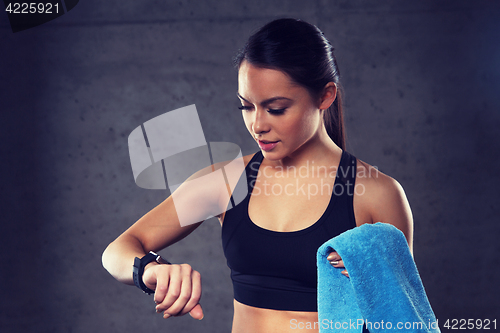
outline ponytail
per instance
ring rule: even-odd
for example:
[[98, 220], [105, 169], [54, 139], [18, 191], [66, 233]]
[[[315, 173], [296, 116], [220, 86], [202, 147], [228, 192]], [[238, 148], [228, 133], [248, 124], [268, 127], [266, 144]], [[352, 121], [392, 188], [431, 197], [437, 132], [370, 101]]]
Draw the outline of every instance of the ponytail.
[[334, 142], [338, 146], [343, 150], [345, 150], [346, 139], [343, 113], [342, 102], [342, 93], [338, 84], [337, 87], [337, 94], [335, 100], [329, 108], [325, 110], [323, 116], [325, 127], [329, 136]]

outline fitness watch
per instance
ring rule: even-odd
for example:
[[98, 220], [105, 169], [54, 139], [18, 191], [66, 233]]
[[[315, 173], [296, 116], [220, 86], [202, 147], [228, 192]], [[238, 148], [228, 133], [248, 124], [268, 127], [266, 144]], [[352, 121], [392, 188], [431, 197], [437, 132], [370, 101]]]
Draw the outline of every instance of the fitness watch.
[[133, 280], [135, 285], [144, 292], [149, 295], [153, 294], [155, 291], [147, 287], [144, 283], [142, 279], [144, 271], [145, 266], [151, 262], [155, 261], [159, 264], [172, 264], [161, 257], [161, 256], [151, 251], [142, 258], [135, 257], [134, 261], [133, 270]]

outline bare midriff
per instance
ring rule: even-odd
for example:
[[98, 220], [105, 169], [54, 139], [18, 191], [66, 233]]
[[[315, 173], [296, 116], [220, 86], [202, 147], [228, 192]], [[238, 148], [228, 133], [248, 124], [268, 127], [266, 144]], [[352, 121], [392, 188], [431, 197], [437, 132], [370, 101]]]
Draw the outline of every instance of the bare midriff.
[[319, 332], [318, 313], [314, 312], [284, 311], [259, 308], [249, 306], [234, 300], [234, 313], [232, 333], [280, 333], [303, 332]]

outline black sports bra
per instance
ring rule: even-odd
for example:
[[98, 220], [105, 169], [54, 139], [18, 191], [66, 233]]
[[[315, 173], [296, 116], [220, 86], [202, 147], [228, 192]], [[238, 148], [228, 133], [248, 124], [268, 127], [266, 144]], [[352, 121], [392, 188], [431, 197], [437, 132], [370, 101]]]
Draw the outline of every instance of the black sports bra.
[[237, 186], [248, 186], [248, 194], [242, 202], [226, 212], [222, 227], [222, 244], [233, 283], [234, 297], [238, 302], [255, 307], [280, 310], [317, 312], [317, 278], [316, 255], [317, 249], [326, 241], [356, 226], [353, 207], [353, 196], [356, 173], [356, 158], [344, 151], [337, 172], [330, 201], [325, 211], [318, 221], [304, 229], [291, 232], [277, 232], [262, 228], [253, 223], [249, 217], [248, 206], [253, 187], [263, 156], [259, 150], [253, 157], [246, 167], [246, 178], [242, 176]]

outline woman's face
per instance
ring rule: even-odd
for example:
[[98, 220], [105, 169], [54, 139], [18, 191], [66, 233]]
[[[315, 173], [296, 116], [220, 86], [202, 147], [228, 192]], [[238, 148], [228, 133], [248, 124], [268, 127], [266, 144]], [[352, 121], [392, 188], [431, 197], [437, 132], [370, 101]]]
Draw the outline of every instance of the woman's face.
[[296, 84], [284, 73], [278, 70], [255, 67], [244, 60], [239, 69], [238, 82], [238, 96], [241, 101], [244, 121], [249, 132], [258, 143], [265, 157], [270, 160], [281, 160], [287, 157], [291, 157], [307, 144], [315, 139], [323, 125], [322, 114], [318, 107], [318, 102], [314, 101], [308, 90]]

